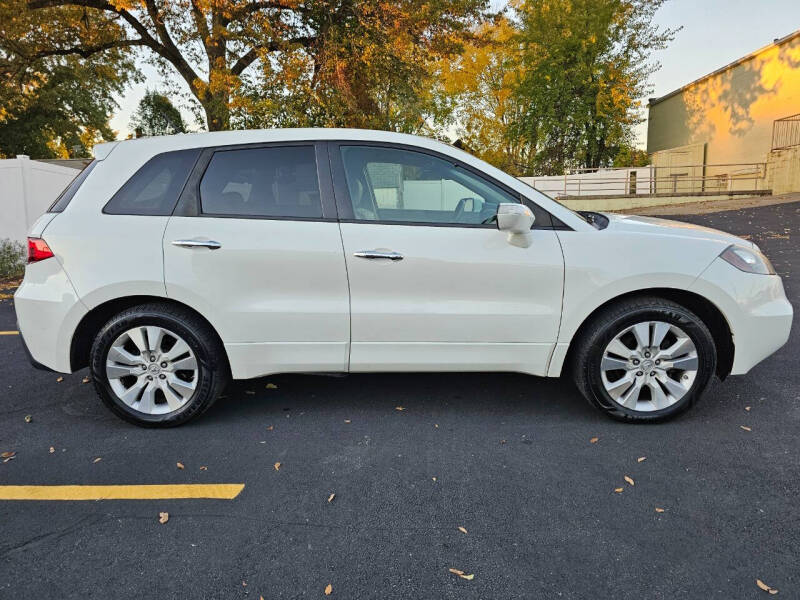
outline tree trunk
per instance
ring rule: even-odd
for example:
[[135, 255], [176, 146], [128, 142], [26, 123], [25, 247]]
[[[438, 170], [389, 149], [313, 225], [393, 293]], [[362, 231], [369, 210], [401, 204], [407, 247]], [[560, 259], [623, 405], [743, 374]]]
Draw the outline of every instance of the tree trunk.
[[215, 95], [206, 100], [202, 103], [206, 116], [207, 125], [209, 131], [221, 131], [230, 129], [230, 111], [228, 105], [227, 98], [220, 95]]

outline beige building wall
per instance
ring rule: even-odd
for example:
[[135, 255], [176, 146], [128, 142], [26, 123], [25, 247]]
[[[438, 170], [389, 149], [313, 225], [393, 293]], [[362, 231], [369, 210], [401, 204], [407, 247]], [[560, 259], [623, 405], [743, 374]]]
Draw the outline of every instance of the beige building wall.
[[651, 101], [649, 108], [648, 137], [648, 152], [652, 153], [695, 144], [705, 144], [705, 160], [707, 164], [765, 162], [771, 147], [773, 121], [800, 112], [800, 30], [794, 33], [665, 97]]

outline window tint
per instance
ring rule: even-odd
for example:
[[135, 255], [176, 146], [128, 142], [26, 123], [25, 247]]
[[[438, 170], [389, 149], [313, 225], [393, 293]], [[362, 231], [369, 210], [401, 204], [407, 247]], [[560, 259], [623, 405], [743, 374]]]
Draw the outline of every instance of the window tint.
[[70, 202], [84, 181], [97, 164], [97, 161], [93, 161], [80, 172], [57, 198], [49, 208], [47, 212], [56, 213], [63, 212]]
[[446, 160], [420, 152], [391, 148], [368, 146], [340, 146], [347, 183], [356, 219], [364, 220], [475, 225], [495, 222], [498, 203], [520, 203], [519, 199], [484, 179]]
[[160, 154], [153, 157], [130, 178], [105, 206], [103, 212], [109, 214], [142, 215], [162, 216], [171, 214], [182, 190], [200, 152], [200, 149], [191, 149]]
[[221, 151], [214, 154], [202, 179], [200, 189], [202, 212], [207, 214], [247, 216], [319, 218], [322, 214], [314, 146], [288, 146]]

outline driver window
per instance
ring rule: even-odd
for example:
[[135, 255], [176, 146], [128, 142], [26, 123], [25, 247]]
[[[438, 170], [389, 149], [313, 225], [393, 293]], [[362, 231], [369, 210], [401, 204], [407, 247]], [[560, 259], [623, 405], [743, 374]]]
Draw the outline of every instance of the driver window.
[[340, 146], [341, 154], [355, 218], [359, 220], [378, 221], [476, 225], [493, 223], [499, 203], [519, 203], [519, 199], [507, 193], [493, 184], [450, 162], [422, 152], [371, 146]]

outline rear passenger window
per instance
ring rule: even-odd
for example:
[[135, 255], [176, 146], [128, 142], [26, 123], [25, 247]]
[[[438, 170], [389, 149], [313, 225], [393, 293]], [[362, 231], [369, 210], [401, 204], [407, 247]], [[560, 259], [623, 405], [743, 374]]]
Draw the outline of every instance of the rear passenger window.
[[322, 211], [314, 146], [287, 146], [223, 151], [215, 152], [201, 181], [200, 193], [203, 214], [233, 216], [315, 218], [322, 218]]
[[153, 157], [131, 177], [104, 207], [103, 212], [109, 214], [164, 216], [172, 214], [174, 207], [200, 152], [200, 149], [191, 149], [160, 154]]

